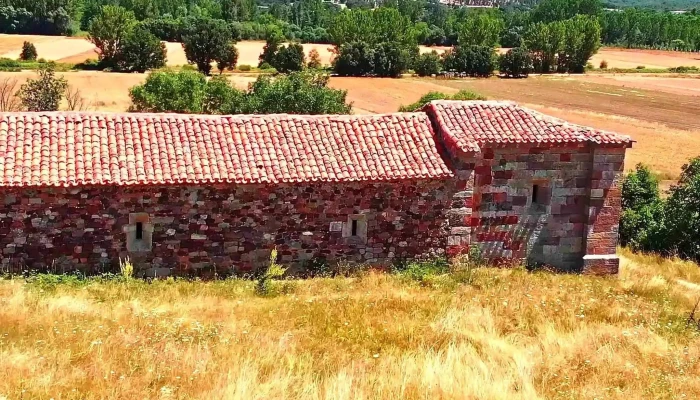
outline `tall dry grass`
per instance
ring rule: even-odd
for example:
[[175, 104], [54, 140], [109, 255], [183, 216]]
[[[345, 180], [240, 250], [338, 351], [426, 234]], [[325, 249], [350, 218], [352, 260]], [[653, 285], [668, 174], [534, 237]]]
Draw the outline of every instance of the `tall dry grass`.
[[354, 278], [318, 279], [285, 283], [282, 294], [271, 297], [256, 297], [253, 281], [200, 282], [73, 282], [59, 284], [13, 280], [0, 281], [0, 398], [109, 399], [484, 399], [575, 399], [700, 398], [700, 333], [685, 323], [689, 311], [700, 294], [700, 270], [694, 264], [624, 253], [620, 277], [602, 278], [494, 269], [477, 269], [472, 284], [461, 284], [448, 276], [432, 279], [422, 286], [395, 275], [370, 273]]

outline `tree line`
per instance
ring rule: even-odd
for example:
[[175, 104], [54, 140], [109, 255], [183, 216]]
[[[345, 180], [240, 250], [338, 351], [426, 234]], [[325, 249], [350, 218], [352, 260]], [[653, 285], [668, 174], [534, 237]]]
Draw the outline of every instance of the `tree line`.
[[[179, 41], [198, 18], [209, 18], [221, 21], [228, 26], [232, 40], [266, 39], [274, 34], [289, 40], [317, 43], [336, 43], [341, 36], [351, 33], [349, 24], [360, 22], [364, 28], [372, 30], [376, 27], [361, 23], [372, 19], [369, 12], [376, 4], [381, 8], [391, 8], [407, 19], [407, 28], [418, 44], [450, 46], [464, 43], [472, 38], [476, 44], [489, 41], [502, 47], [518, 47], [523, 44], [525, 34], [534, 24], [568, 20], [578, 15], [594, 16], [600, 23], [602, 44], [700, 51], [700, 16], [696, 10], [682, 15], [644, 9], [604, 10], [600, 0], [542, 0], [535, 5], [528, 3], [519, 6], [485, 10], [446, 6], [435, 0], [344, 0], [345, 11], [339, 5], [319, 0], [301, 0], [291, 3], [269, 0], [0, 0], [0, 33], [57, 34], [72, 34], [80, 30], [87, 31], [93, 19], [101, 13], [102, 6], [118, 5], [132, 12], [136, 20], [160, 40]], [[360, 17], [352, 12], [364, 11]]]

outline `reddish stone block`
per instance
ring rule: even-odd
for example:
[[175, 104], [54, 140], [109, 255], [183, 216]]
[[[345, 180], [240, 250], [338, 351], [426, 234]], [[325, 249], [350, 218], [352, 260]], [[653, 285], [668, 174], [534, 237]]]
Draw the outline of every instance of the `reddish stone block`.
[[564, 162], [568, 162], [571, 161], [571, 154], [569, 153], [562, 153], [560, 156], [560, 161]]

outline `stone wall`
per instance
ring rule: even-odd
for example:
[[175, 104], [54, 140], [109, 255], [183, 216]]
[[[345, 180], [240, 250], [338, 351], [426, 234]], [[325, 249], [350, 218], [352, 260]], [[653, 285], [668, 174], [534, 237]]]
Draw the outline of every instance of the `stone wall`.
[[[315, 257], [335, 261], [386, 263], [394, 259], [441, 254], [445, 251], [448, 230], [446, 213], [454, 198], [454, 180], [440, 181], [409, 181], [393, 183], [307, 184], [267, 186], [263, 185], [203, 187], [115, 187], [23, 189], [6, 189], [0, 196], [0, 248], [2, 252], [2, 269], [15, 271], [27, 268], [63, 272], [77, 268], [87, 272], [116, 271], [120, 258], [131, 257], [139, 267], [147, 266], [150, 274], [208, 275], [250, 270], [265, 264], [273, 247], [278, 249], [279, 261], [288, 265], [301, 265]], [[134, 220], [147, 221], [146, 233], [152, 240], [152, 250], [130, 254], [126, 249], [126, 234], [134, 234]], [[367, 237], [348, 237], [348, 217], [361, 216], [366, 223]]]
[[470, 223], [472, 229], [471, 243], [479, 247], [486, 258], [498, 263], [514, 263], [524, 262], [529, 265], [548, 265], [564, 270], [581, 270], [585, 249], [586, 213], [591, 175], [592, 155], [588, 145], [567, 145], [523, 147], [482, 148], [482, 157], [476, 161], [474, 179], [473, 213]]
[[624, 165], [625, 149], [613, 147], [601, 147], [593, 149], [592, 170], [589, 188], [589, 201], [587, 207], [587, 221], [585, 242], [586, 254], [584, 258], [583, 272], [587, 274], [605, 275], [617, 273], [619, 268], [619, 259], [616, 255], [616, 247], [618, 243], [619, 229], [619, 222], [621, 211], [621, 187]]

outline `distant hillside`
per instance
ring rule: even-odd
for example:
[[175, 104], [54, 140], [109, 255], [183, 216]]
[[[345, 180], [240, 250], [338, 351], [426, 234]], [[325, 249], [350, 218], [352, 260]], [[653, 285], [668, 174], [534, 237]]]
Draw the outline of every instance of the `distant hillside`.
[[[604, 0], [605, 8], [618, 8], [635, 7], [652, 9], [657, 10], [667, 10], [671, 11], [678, 10], [688, 10], [697, 9], [700, 13], [700, 0]], [[484, 5], [484, 3], [493, 4], [503, 6], [531, 6], [539, 2], [537, 0], [455, 0], [452, 2], [461, 3], [470, 6]]]
[[697, 8], [700, 12], [700, 0], [606, 0], [611, 5], [617, 7], [634, 7], [647, 8], [659, 10], [667, 10], [671, 11], [676, 10], [690, 10]]

